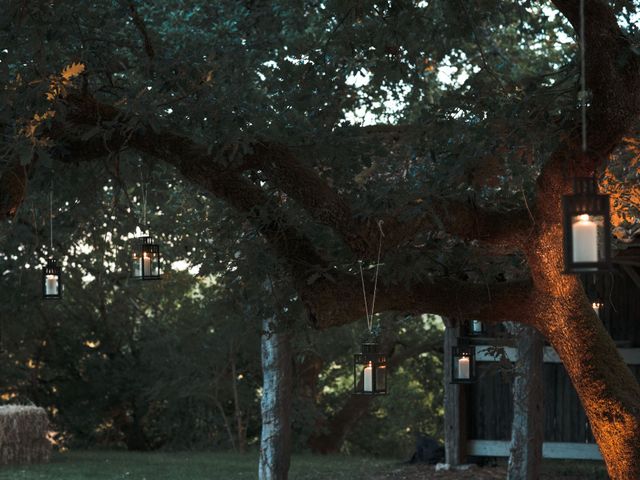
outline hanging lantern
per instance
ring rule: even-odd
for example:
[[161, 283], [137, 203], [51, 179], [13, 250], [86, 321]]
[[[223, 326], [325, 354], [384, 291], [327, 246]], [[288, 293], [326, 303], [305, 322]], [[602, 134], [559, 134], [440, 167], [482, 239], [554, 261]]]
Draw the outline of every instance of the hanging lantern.
[[562, 206], [563, 208], [564, 256], [565, 274], [609, 271], [611, 267], [611, 254], [609, 196], [599, 194], [595, 178], [574, 178], [574, 194], [563, 196]]
[[604, 305], [601, 301], [597, 300], [593, 302], [592, 303], [592, 307], [599, 319], [601, 314]]
[[132, 255], [132, 278], [144, 280], [157, 280], [161, 278], [160, 265], [160, 246], [154, 242], [152, 236], [145, 236], [137, 238]]
[[378, 352], [378, 344], [372, 343], [362, 343], [362, 353], [354, 355], [354, 393], [368, 395], [383, 395], [387, 393], [387, 381], [386, 376], [387, 368], [385, 355]]
[[47, 263], [43, 269], [42, 285], [43, 287], [43, 295], [44, 299], [60, 299], [62, 295], [62, 272], [61, 268], [54, 259], [48, 259]]
[[486, 333], [483, 322], [476, 320], [472, 320], [467, 323], [467, 334], [470, 336], [480, 336]]
[[475, 347], [467, 345], [452, 346], [452, 363], [452, 383], [470, 383], [475, 382], [476, 378], [475, 351]]

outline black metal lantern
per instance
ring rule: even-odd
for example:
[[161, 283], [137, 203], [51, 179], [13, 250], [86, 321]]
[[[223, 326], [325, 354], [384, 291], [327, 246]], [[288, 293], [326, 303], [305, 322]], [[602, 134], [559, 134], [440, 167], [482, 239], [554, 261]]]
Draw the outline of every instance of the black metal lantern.
[[486, 332], [483, 322], [476, 320], [472, 320], [467, 322], [466, 329], [466, 333], [470, 336], [483, 336]]
[[611, 229], [610, 216], [609, 196], [599, 194], [596, 178], [574, 178], [574, 194], [563, 196], [562, 205], [563, 210], [564, 256], [565, 273], [573, 274], [574, 273], [603, 272], [611, 270], [611, 244], [610, 233]]
[[48, 259], [46, 264], [43, 268], [42, 284], [43, 290], [43, 299], [60, 299], [62, 295], [62, 270], [61, 268], [54, 259]]
[[470, 345], [459, 345], [452, 347], [452, 360], [451, 364], [452, 370], [452, 383], [475, 383], [476, 376], [475, 347]]
[[160, 261], [160, 246], [154, 242], [152, 236], [144, 236], [137, 238], [132, 255], [132, 276], [134, 279], [149, 280], [157, 280], [161, 278]]
[[378, 344], [372, 343], [362, 343], [362, 353], [354, 355], [354, 393], [366, 395], [383, 395], [387, 393], [387, 371], [386, 356], [378, 351]]

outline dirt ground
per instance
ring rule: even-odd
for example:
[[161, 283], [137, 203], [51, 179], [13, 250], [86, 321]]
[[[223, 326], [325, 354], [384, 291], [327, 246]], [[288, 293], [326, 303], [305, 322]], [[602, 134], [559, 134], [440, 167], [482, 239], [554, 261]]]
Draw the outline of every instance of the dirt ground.
[[[417, 466], [403, 466], [381, 476], [375, 478], [374, 480], [502, 480], [506, 479], [506, 467], [502, 466], [494, 467], [481, 467], [473, 466], [468, 470], [436, 471], [434, 466], [424, 465]], [[577, 473], [570, 466], [559, 471], [542, 473], [540, 480], [600, 480], [609, 478], [599, 469], [591, 469], [585, 470], [581, 467]]]

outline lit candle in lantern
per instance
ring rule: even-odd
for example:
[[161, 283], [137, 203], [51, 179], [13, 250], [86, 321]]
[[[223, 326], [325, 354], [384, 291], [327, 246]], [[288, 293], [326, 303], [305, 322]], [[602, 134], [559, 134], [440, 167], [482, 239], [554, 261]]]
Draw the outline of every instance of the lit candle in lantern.
[[600, 311], [602, 304], [598, 302], [593, 302], [592, 305], [592, 307], [597, 316], [600, 317]]
[[368, 392], [372, 392], [373, 390], [373, 371], [372, 364], [370, 361], [369, 364], [365, 367], [364, 372], [364, 376], [363, 380], [364, 384], [363, 391]]
[[47, 275], [46, 278], [46, 282], [45, 289], [46, 295], [57, 295], [58, 293], [58, 280], [56, 275]]
[[478, 320], [472, 320], [472, 333], [478, 334], [482, 332], [482, 323]]
[[578, 217], [578, 221], [573, 223], [572, 227], [573, 249], [573, 258], [574, 262], [598, 262], [597, 231], [597, 224], [591, 220], [589, 214], [583, 214]]
[[151, 276], [151, 258], [147, 253], [143, 253], [143, 268], [144, 276]]
[[470, 360], [468, 356], [463, 356], [458, 359], [458, 379], [470, 379]]

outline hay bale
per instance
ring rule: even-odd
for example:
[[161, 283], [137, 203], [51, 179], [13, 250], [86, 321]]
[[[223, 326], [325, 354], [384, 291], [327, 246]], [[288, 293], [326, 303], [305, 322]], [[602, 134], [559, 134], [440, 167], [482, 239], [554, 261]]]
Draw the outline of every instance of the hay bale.
[[49, 461], [51, 451], [51, 444], [47, 438], [49, 423], [46, 411], [41, 407], [21, 405], [0, 406], [0, 465], [40, 463]]

